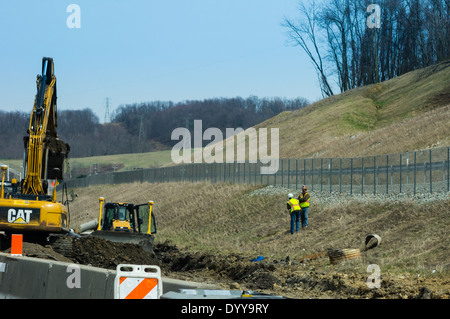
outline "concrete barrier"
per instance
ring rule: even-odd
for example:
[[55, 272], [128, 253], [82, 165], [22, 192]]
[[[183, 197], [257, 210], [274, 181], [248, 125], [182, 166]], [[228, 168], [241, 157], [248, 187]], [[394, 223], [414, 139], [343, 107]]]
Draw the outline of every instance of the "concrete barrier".
[[3, 298], [19, 298], [64, 299], [81, 298], [110, 299], [114, 299], [114, 280], [116, 275], [116, 271], [81, 265], [41, 259], [30, 257], [13, 257], [8, 254], [0, 253], [0, 293]]
[[[20, 257], [14, 257], [9, 254], [4, 253], [0, 253], [0, 298], [47, 299], [114, 299], [114, 282], [117, 274], [116, 270], [109, 270], [96, 267], [74, 264], [24, 256]], [[167, 278], [162, 278], [164, 294], [173, 291], [178, 291], [181, 289], [220, 289], [212, 285], [193, 282], [189, 282]]]

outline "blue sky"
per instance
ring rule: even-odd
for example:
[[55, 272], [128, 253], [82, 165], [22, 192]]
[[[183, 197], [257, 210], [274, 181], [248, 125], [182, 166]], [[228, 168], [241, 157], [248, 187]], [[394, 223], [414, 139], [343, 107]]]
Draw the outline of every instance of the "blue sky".
[[[7, 111], [18, 110], [30, 113], [36, 91], [36, 76], [41, 70], [41, 60], [43, 56], [53, 57], [57, 80], [58, 110], [69, 110], [91, 108], [103, 122], [105, 111], [105, 97], [111, 98], [110, 113], [121, 104], [159, 100], [176, 102], [185, 100], [256, 95], [260, 97], [304, 97], [313, 102], [321, 98], [315, 71], [308, 59], [299, 48], [288, 45], [286, 31], [280, 24], [284, 16], [295, 17], [299, 0], [92, 0], [88, 1], [76, 0], [67, 1], [57, 0], [19, 0], [0, 2], [1, 75], [0, 80], [1, 94], [0, 109]], [[72, 13], [65, 10], [71, 3], [79, 5], [81, 28], [69, 28], [65, 22]]]

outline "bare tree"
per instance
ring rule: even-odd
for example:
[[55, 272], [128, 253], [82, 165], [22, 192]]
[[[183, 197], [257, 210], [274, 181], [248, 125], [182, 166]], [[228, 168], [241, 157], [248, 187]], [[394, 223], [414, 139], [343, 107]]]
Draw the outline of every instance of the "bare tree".
[[328, 96], [333, 94], [329, 84], [329, 78], [335, 78], [341, 92], [357, 87], [387, 80], [416, 69], [428, 66], [450, 58], [450, 0], [377, 0], [381, 12], [377, 12], [380, 24], [370, 26], [365, 22], [371, 13], [367, 12], [373, 1], [369, 0], [325, 0], [319, 8], [312, 1], [307, 5], [300, 3], [298, 24], [285, 17], [282, 25], [289, 29], [289, 39], [296, 46], [300, 46], [308, 56], [316, 69], [323, 94]]
[[302, 3], [300, 3], [299, 11], [300, 13], [301, 19], [300, 23], [295, 23], [291, 20], [285, 17], [282, 26], [288, 29], [289, 38], [292, 44], [296, 46], [300, 46], [310, 59], [316, 70], [322, 93], [325, 96], [330, 96], [334, 94], [328, 80], [321, 52], [319, 48], [319, 42], [317, 34], [319, 17], [317, 9], [313, 1], [307, 7]]
[[337, 71], [338, 82], [341, 92], [346, 91], [351, 88], [349, 74], [349, 64], [348, 66], [349, 51], [348, 47], [350, 43], [351, 20], [350, 15], [350, 0], [332, 0], [324, 6], [319, 20], [323, 29], [327, 32], [329, 58], [333, 61]]

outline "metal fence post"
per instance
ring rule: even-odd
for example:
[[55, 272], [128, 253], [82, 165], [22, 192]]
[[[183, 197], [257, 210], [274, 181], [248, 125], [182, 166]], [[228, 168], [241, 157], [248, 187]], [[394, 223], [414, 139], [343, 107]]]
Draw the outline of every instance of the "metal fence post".
[[329, 162], [328, 181], [330, 188], [330, 194], [332, 191], [332, 174], [331, 176], [332, 170], [331, 172], [332, 168], [332, 160], [333, 159], [329, 158]]
[[377, 185], [376, 181], [377, 183], [376, 174], [377, 170], [376, 169], [376, 156], [374, 156], [373, 161], [374, 159], [373, 164], [373, 173], [374, 189], [374, 195], [376, 195], [376, 189]]
[[288, 189], [290, 186], [290, 159], [288, 159], [288, 184], [287, 182], [288, 185]]
[[[276, 171], [274, 175], [273, 173], [274, 177], [274, 186], [276, 186], [276, 183], [278, 171], [277, 172]], [[268, 181], [268, 185], [269, 183], [269, 175], [267, 175]]]
[[399, 192], [402, 193], [402, 155], [400, 152], [400, 168], [399, 175], [400, 179], [399, 186]]
[[388, 166], [389, 160], [389, 155], [386, 155], [386, 194], [388, 194], [388, 190], [389, 176], [389, 164]]
[[323, 158], [321, 158], [320, 176], [320, 189], [322, 192], [323, 188]]
[[407, 150], [406, 155], [406, 185], [409, 185], [409, 153]]
[[432, 151], [430, 148], [429, 153], [429, 160], [430, 170], [429, 168], [430, 176], [430, 193], [432, 193]]
[[417, 156], [415, 155], [417, 155], [415, 151], [414, 153], [414, 195], [416, 195], [416, 177], [417, 169], [416, 162]]
[[350, 172], [350, 194], [352, 195], [353, 174], [353, 158], [351, 158], [350, 161], [351, 165]]
[[361, 171], [361, 195], [365, 194], [364, 193], [364, 157], [362, 157], [362, 161], [361, 166], [362, 164]]
[[306, 159], [304, 159], [303, 170], [303, 185], [306, 185]]

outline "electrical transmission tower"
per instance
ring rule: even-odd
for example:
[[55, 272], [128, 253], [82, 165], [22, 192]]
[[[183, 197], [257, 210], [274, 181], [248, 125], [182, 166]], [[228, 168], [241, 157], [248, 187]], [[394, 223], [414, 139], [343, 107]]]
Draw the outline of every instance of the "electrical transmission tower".
[[110, 122], [110, 105], [111, 99], [107, 97], [106, 99], [105, 97], [105, 117], [104, 122], [106, 123]]

